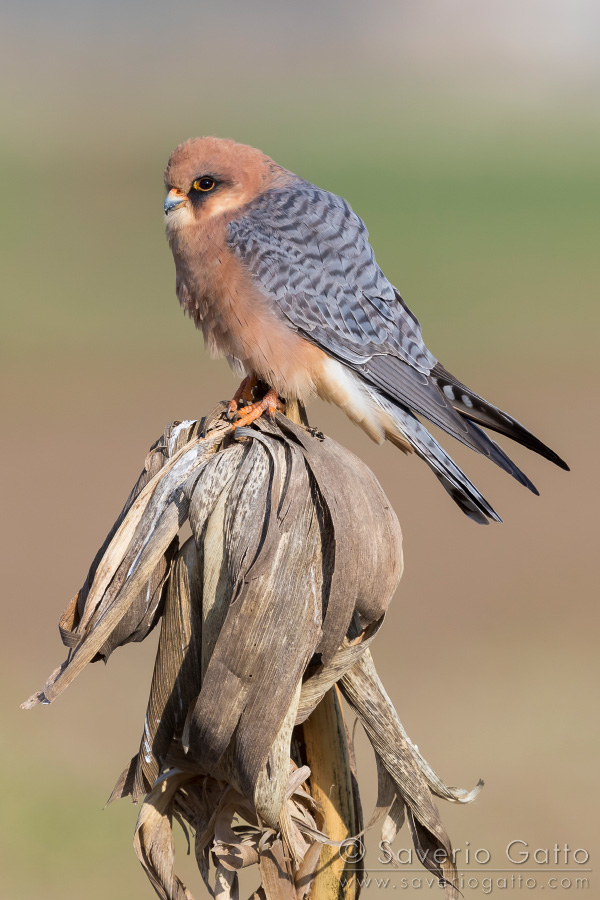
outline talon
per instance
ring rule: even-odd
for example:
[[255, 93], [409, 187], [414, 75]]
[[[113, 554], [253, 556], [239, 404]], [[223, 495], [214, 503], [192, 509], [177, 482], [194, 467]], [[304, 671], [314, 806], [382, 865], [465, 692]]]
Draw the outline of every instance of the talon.
[[244, 409], [244, 413], [232, 426], [233, 432], [236, 428], [247, 426], [260, 417], [266, 411], [271, 419], [273, 419], [277, 411], [285, 411], [285, 404], [281, 402], [274, 388], [270, 388], [262, 399], [250, 405]]
[[232, 400], [228, 403], [227, 416], [230, 420], [238, 410], [241, 399], [247, 404], [251, 404], [253, 397], [253, 390], [258, 382], [256, 376], [246, 376], [242, 381]]

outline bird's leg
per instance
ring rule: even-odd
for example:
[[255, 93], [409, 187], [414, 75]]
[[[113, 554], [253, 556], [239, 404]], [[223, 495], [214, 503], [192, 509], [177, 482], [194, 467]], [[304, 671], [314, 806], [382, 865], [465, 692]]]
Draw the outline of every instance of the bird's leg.
[[229, 401], [227, 412], [228, 418], [230, 418], [237, 412], [239, 404], [242, 400], [247, 404], [251, 404], [253, 397], [253, 390], [258, 382], [256, 376], [246, 376], [242, 381], [234, 396], [230, 402]]
[[262, 415], [266, 411], [272, 419], [277, 411], [285, 411], [285, 404], [280, 401], [275, 388], [270, 388], [262, 399], [252, 404], [244, 409], [244, 414], [232, 425], [234, 432], [236, 428], [246, 426], [250, 424]]

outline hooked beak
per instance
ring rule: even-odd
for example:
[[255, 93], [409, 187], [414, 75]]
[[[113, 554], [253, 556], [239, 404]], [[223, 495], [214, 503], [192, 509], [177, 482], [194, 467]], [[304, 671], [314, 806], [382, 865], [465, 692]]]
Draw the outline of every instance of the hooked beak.
[[188, 200], [187, 196], [176, 188], [172, 188], [169, 192], [164, 202], [164, 211], [166, 215], [179, 207]]

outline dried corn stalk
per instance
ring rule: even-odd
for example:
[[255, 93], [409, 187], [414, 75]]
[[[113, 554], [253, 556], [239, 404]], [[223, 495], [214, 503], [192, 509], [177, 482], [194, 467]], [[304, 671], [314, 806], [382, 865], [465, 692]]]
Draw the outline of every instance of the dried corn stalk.
[[[172, 424], [150, 450], [143, 472], [92, 565], [86, 581], [61, 618], [61, 636], [69, 651], [67, 660], [24, 706], [53, 701], [91, 660], [106, 659], [118, 645], [144, 638], [159, 619], [163, 619], [141, 746], [111, 795], [144, 798], [136, 828], [135, 849], [159, 897], [169, 900], [191, 897], [174, 872], [173, 818], [192, 827], [199, 869], [212, 895], [224, 899], [238, 896], [238, 870], [258, 864], [261, 879], [260, 898], [297, 900], [358, 896], [348, 839], [362, 832], [360, 809], [336, 684], [360, 719], [376, 752], [380, 792], [374, 820], [383, 821], [382, 838], [391, 841], [406, 817], [422, 863], [439, 877], [448, 897], [457, 897], [451, 845], [431, 796], [467, 803], [475, 794], [445, 786], [411, 744], [377, 676], [368, 648], [380, 626], [403, 569], [399, 523], [373, 475], [357, 458], [331, 440], [278, 415], [274, 423], [265, 418], [232, 436], [220, 405], [207, 419]], [[194, 535], [179, 548], [178, 533], [187, 520]]]

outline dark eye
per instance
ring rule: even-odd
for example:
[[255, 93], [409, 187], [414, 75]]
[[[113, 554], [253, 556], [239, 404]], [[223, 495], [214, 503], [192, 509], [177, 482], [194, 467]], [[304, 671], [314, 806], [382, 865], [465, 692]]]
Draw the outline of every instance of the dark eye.
[[215, 180], [209, 176], [205, 176], [195, 180], [192, 186], [194, 190], [203, 192], [207, 192], [213, 190], [216, 184]]

